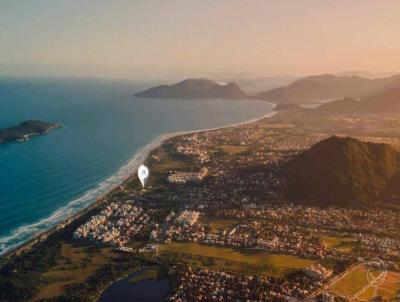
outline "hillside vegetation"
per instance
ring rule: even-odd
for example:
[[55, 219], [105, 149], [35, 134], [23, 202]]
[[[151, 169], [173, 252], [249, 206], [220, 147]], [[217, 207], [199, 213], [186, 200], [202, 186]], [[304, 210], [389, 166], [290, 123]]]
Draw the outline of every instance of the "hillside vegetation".
[[315, 145], [289, 162], [286, 168], [289, 180], [288, 189], [289, 199], [298, 200], [326, 205], [330, 204], [349, 205], [366, 204], [381, 198], [386, 199], [393, 199], [400, 195], [400, 153], [389, 145], [383, 144], [366, 143], [352, 138], [341, 138], [334, 136]]

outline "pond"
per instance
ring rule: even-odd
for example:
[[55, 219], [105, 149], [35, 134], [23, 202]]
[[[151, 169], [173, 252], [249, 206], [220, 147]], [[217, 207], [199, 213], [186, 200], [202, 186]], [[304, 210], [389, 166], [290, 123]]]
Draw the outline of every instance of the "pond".
[[136, 283], [132, 283], [131, 279], [139, 273], [135, 272], [127, 277], [115, 282], [108, 287], [101, 295], [98, 301], [99, 302], [159, 302], [164, 300], [168, 296], [170, 289], [169, 281], [167, 278], [156, 280], [153, 279], [145, 280]]

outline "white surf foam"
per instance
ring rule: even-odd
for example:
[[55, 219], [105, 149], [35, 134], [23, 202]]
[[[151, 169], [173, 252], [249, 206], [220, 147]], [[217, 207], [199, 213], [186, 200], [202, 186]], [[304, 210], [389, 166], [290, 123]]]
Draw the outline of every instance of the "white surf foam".
[[94, 202], [100, 197], [117, 187], [133, 173], [146, 158], [151, 150], [159, 146], [166, 140], [177, 135], [189, 134], [198, 132], [214, 130], [241, 125], [257, 121], [267, 117], [270, 117], [276, 113], [273, 112], [266, 115], [246, 121], [220, 127], [163, 134], [152, 141], [147, 145], [136, 153], [131, 159], [114, 174], [100, 183], [94, 188], [89, 190], [82, 196], [73, 200], [55, 211], [47, 217], [30, 224], [23, 225], [13, 230], [8, 234], [0, 238], [0, 255], [15, 248], [39, 234], [70, 218], [81, 210], [87, 207]]
[[145, 159], [150, 151], [160, 145], [168, 138], [174, 135], [172, 134], [166, 134], [157, 138], [140, 150], [123, 166], [114, 174], [100, 183], [94, 188], [88, 191], [80, 197], [59, 208], [47, 217], [30, 224], [23, 225], [13, 230], [7, 235], [0, 238], [0, 255], [20, 245], [38, 234], [47, 230], [61, 222], [66, 220], [81, 210], [93, 203], [94, 201], [119, 185], [128, 177], [132, 174]]

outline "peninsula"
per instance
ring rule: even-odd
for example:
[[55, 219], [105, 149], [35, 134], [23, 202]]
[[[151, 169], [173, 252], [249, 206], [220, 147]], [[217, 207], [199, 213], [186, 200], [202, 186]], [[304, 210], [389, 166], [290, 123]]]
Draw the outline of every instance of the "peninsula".
[[235, 99], [242, 99], [248, 97], [244, 91], [242, 91], [236, 83], [218, 83], [208, 79], [188, 79], [172, 85], [163, 85], [157, 86], [136, 94], [137, 97], [154, 98], [163, 98], [186, 99], [199, 99], [212, 98]]
[[49, 132], [53, 129], [61, 127], [61, 123], [49, 123], [41, 121], [35, 120], [27, 120], [15, 126], [0, 130], [0, 144], [16, 141], [26, 141], [32, 136], [36, 135], [45, 134]]

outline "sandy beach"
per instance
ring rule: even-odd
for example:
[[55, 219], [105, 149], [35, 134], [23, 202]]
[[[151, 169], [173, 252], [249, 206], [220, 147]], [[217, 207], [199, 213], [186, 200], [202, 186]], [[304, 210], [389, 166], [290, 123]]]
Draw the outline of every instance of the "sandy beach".
[[[232, 124], [220, 127], [210, 128], [176, 132], [166, 133], [159, 136], [134, 154], [132, 158], [115, 173], [112, 177], [124, 176], [121, 181], [114, 185], [107, 191], [97, 198], [96, 201], [75, 213], [68, 215], [65, 219], [65, 216], [53, 226], [47, 230], [36, 234], [29, 240], [21, 244], [12, 247], [0, 256], [1, 257], [10, 257], [17, 255], [30, 249], [37, 243], [44, 240], [51, 234], [64, 228], [70, 224], [101, 205], [105, 202], [104, 197], [125, 183], [128, 179], [132, 179], [136, 178], [136, 171], [141, 164], [146, 161], [147, 158], [152, 151], [160, 146], [169, 139], [183, 135], [212, 131], [230, 128], [252, 123], [271, 117], [277, 113], [274, 111], [262, 116], [245, 121]], [[67, 205], [58, 210], [46, 219], [51, 219], [52, 216], [56, 217], [60, 217], [63, 208], [67, 207], [71, 204], [67, 204]]]

